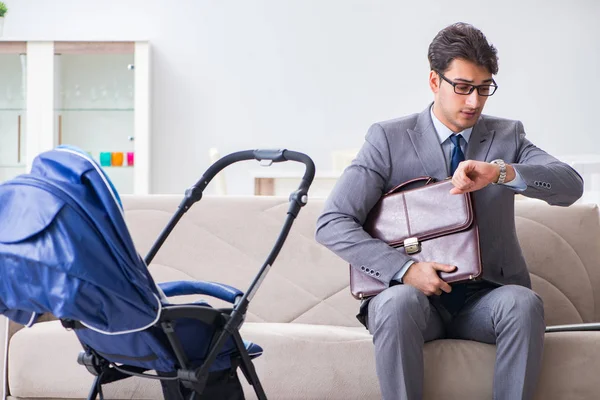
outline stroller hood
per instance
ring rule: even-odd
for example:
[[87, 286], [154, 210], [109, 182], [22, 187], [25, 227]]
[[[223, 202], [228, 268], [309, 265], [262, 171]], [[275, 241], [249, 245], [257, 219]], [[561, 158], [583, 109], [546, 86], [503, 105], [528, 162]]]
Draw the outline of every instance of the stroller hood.
[[108, 178], [94, 160], [79, 150], [67, 147], [61, 147], [41, 154], [34, 160], [31, 173], [23, 175], [0, 185], [0, 313], [22, 324], [32, 325], [41, 313], [50, 313], [59, 318], [79, 321], [90, 329], [109, 334], [119, 334], [143, 330], [156, 322], [161, 310], [161, 294], [136, 250], [125, 223], [119, 197]]

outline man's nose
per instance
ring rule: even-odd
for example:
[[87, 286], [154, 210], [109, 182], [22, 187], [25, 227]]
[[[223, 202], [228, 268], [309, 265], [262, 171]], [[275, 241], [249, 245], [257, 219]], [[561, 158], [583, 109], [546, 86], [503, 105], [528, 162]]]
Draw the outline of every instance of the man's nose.
[[478, 93], [475, 89], [471, 94], [467, 95], [466, 104], [468, 107], [473, 108], [478, 108], [480, 104], [481, 98]]

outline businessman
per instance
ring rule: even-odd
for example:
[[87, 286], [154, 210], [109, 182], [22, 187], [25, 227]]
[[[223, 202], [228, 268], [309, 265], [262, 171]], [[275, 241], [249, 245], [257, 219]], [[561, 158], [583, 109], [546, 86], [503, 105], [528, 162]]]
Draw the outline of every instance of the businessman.
[[[383, 399], [421, 399], [423, 391], [423, 342], [441, 338], [467, 339], [496, 345], [493, 398], [497, 400], [532, 399], [540, 372], [545, 328], [542, 299], [532, 291], [528, 270], [516, 236], [514, 212], [514, 193], [543, 200], [552, 205], [569, 206], [583, 194], [583, 180], [573, 169], [535, 146], [527, 139], [522, 122], [483, 115], [484, 104], [499, 88], [493, 77], [498, 73], [497, 50], [478, 29], [466, 23], [456, 23], [441, 30], [429, 45], [428, 56], [430, 68], [428, 79], [434, 102], [419, 113], [372, 125], [356, 158], [344, 172], [329, 197], [317, 223], [316, 239], [365, 274], [380, 280], [389, 287], [378, 295], [362, 303], [358, 317], [367, 327], [373, 336], [377, 372]], [[401, 183], [420, 176], [430, 176], [440, 180], [452, 176], [453, 194], [471, 192], [478, 220], [483, 271], [483, 279], [474, 283], [449, 285], [439, 278], [438, 272], [455, 270], [455, 266], [441, 264], [434, 259], [420, 263], [364, 232], [362, 226], [370, 210], [384, 193]]]

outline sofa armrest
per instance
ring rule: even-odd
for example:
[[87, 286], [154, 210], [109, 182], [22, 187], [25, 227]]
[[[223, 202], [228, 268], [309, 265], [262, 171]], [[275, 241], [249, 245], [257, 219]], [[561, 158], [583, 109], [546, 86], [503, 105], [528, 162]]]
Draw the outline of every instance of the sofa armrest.
[[[427, 342], [424, 347], [425, 373], [425, 389], [423, 399], [443, 399], [447, 400], [464, 399], [492, 399], [492, 393], [495, 357], [496, 353], [495, 346], [471, 341], [446, 339]], [[569, 332], [545, 333], [544, 352], [541, 372], [536, 391], [535, 400], [598, 399], [597, 375], [600, 368], [600, 331], [569, 331]], [[264, 357], [268, 357], [270, 352], [266, 352]], [[267, 349], [268, 343], [262, 342]]]

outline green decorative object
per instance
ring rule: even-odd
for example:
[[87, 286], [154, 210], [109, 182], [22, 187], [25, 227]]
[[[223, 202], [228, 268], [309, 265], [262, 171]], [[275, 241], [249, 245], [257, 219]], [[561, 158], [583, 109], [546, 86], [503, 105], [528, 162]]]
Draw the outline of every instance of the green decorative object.
[[0, 1], [0, 36], [4, 35], [3, 34], [4, 20], [4, 16], [8, 10], [5, 4], [6, 3], [4, 3]]

